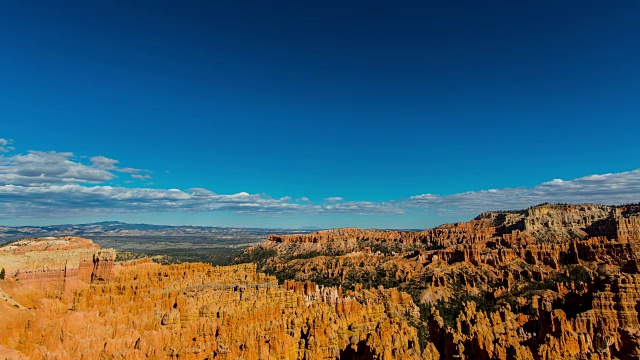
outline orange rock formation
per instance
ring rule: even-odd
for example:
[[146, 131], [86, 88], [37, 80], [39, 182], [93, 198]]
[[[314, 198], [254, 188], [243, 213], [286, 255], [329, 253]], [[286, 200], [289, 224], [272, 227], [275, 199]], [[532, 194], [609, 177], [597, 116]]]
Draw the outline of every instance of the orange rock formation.
[[[420, 316], [410, 296], [393, 289], [379, 289], [348, 291], [292, 281], [279, 286], [275, 277], [256, 272], [254, 264], [218, 267], [197, 263], [162, 265], [142, 260], [114, 264], [115, 252], [98, 247], [89, 240], [77, 238], [28, 239], [0, 248], [0, 264], [8, 274], [0, 284], [4, 300], [0, 304], [0, 357], [43, 359], [276, 359], [336, 359], [340, 358], [417, 359], [422, 357], [416, 329], [408, 324]], [[429, 348], [424, 357], [438, 356], [434, 348]]]
[[262, 245], [248, 250], [241, 259], [252, 259], [284, 281], [258, 271], [255, 263], [216, 268], [202, 263], [160, 265], [144, 259], [115, 263], [115, 252], [79, 238], [27, 239], [0, 248], [0, 265], [7, 274], [0, 287], [0, 358], [23, 359], [144, 359], [539, 359], [640, 359], [640, 206], [544, 205], [517, 212], [495, 212], [482, 214], [470, 222], [446, 225], [420, 232], [341, 229], [304, 235], [272, 236]]
[[[246, 250], [245, 257], [257, 256], [268, 257], [263, 268], [266, 272], [302, 280], [306, 279], [349, 287], [355, 284], [395, 286], [411, 293], [416, 301], [420, 302], [430, 341], [443, 358], [492, 359], [640, 359], [640, 205], [608, 206], [587, 205], [542, 205], [521, 211], [483, 213], [470, 222], [445, 225], [426, 231], [412, 232], [348, 229], [339, 229], [302, 235], [272, 236], [262, 245]], [[444, 310], [462, 296], [473, 300], [463, 304], [451, 321], [444, 321], [452, 315], [429, 311], [434, 307]]]

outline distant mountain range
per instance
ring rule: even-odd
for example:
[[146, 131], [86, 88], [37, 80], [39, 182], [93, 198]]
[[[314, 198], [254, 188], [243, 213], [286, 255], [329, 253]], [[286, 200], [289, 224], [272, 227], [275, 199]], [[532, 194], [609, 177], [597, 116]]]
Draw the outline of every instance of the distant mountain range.
[[212, 236], [219, 237], [227, 235], [236, 237], [244, 235], [251, 236], [267, 235], [274, 232], [279, 233], [301, 233], [319, 230], [314, 227], [307, 227], [295, 229], [222, 227], [208, 226], [179, 226], [144, 224], [134, 224], [115, 221], [106, 221], [84, 224], [68, 224], [45, 226], [22, 226], [16, 227], [0, 226], [0, 240], [7, 241], [28, 237], [69, 236], [93, 237], [100, 236], [136, 236], [162, 236], [173, 237], [196, 236]]

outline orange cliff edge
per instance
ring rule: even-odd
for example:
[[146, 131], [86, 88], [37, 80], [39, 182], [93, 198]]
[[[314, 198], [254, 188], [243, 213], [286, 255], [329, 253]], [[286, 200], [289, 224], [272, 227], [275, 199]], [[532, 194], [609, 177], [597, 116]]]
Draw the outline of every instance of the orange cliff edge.
[[[279, 286], [276, 277], [257, 272], [257, 264], [215, 267], [199, 263], [160, 266], [146, 259], [115, 263], [115, 252], [79, 238], [27, 239], [0, 248], [0, 266], [6, 268], [6, 279], [0, 282], [0, 324], [0, 357], [43, 359], [273, 359], [590, 359], [640, 359], [640, 205], [617, 206], [587, 205], [543, 205], [521, 211], [485, 213], [468, 222], [445, 225], [421, 232], [339, 229], [302, 235], [272, 236], [260, 246], [245, 250], [245, 255], [265, 256], [262, 268], [294, 278]], [[391, 277], [390, 285], [409, 292], [375, 287], [367, 290], [356, 282], [353, 290], [317, 285], [321, 279], [362, 281], [380, 276]], [[474, 296], [474, 301], [464, 301], [452, 317], [429, 305], [453, 302], [465, 292]], [[491, 300], [500, 306], [489, 308], [480, 302]]]
[[197, 263], [162, 265], [143, 260], [115, 263], [115, 250], [101, 248], [89, 240], [75, 237], [20, 240], [0, 248], [0, 267], [5, 268], [6, 274], [0, 285], [0, 358], [9, 359], [271, 359], [327, 359], [369, 357], [374, 353], [380, 359], [405, 359], [438, 358], [433, 346], [424, 351], [419, 348], [416, 329], [408, 324], [420, 316], [410, 296], [393, 289], [375, 289], [343, 292], [339, 289], [319, 287], [314, 284], [289, 281], [280, 287], [275, 278], [258, 272], [253, 264], [218, 267]]
[[[557, 205], [545, 204], [520, 211], [486, 212], [467, 222], [443, 225], [429, 230], [413, 232], [354, 229], [336, 229], [296, 235], [272, 235], [264, 244], [245, 250], [245, 257], [269, 255], [261, 269], [301, 281], [308, 280], [338, 279], [343, 284], [352, 284], [372, 279], [411, 293], [416, 303], [422, 303], [423, 320], [427, 323], [428, 339], [442, 359], [640, 359], [640, 205], [609, 206], [588, 204], [578, 205]], [[465, 302], [447, 323], [442, 312], [431, 310], [432, 305], [452, 303], [466, 293], [477, 302], [486, 302], [484, 309], [473, 302]]]

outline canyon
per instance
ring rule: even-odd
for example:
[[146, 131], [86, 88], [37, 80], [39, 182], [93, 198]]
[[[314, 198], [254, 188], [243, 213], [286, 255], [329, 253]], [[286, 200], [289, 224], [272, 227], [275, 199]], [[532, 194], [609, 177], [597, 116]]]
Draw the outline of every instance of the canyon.
[[89, 240], [75, 237], [25, 239], [0, 248], [0, 264], [5, 270], [5, 279], [0, 281], [0, 324], [0, 358], [11, 359], [179, 359], [295, 359], [370, 358], [373, 354], [382, 359], [422, 359], [416, 329], [408, 324], [420, 316], [410, 296], [395, 289], [362, 289], [344, 292], [338, 288], [327, 288], [308, 282], [289, 281], [279, 285], [275, 277], [257, 272], [254, 264], [217, 267], [201, 263], [162, 265], [143, 259], [115, 263], [115, 251], [101, 248]]
[[298, 235], [272, 235], [261, 245], [247, 249], [239, 261], [256, 261], [261, 270], [278, 277], [347, 288], [381, 286], [399, 289], [410, 294], [421, 311], [421, 322], [416, 324], [422, 345], [433, 344], [441, 358], [492, 359], [640, 359], [640, 262], [640, 205], [623, 206], [542, 204], [525, 210], [482, 213], [471, 221], [444, 225], [425, 231], [409, 232], [354, 229], [338, 229]]
[[230, 267], [200, 263], [158, 264], [146, 258], [119, 260], [116, 250], [103, 248], [87, 239], [70, 236], [23, 239], [0, 247], [0, 266], [6, 271], [0, 287], [0, 359], [478, 359], [640, 359], [640, 205], [617, 206], [544, 204], [519, 211], [486, 212], [469, 221], [413, 232], [345, 228], [302, 234], [272, 234], [262, 244], [248, 248]]

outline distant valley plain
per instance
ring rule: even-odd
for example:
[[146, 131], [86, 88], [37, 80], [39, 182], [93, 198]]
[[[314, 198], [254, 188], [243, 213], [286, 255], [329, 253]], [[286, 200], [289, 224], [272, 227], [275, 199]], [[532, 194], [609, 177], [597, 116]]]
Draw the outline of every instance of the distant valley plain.
[[29, 237], [43, 237], [76, 236], [89, 238], [104, 248], [112, 248], [118, 250], [122, 259], [133, 258], [145, 256], [155, 256], [158, 262], [166, 263], [187, 262], [204, 262], [219, 265], [229, 264], [233, 258], [241, 254], [246, 248], [259, 245], [265, 241], [269, 234], [307, 233], [312, 231], [305, 229], [275, 229], [253, 228], [214, 227], [204, 226], [173, 226], [142, 224], [132, 224], [120, 222], [100, 222], [86, 224], [72, 225], [34, 226], [12, 227], [0, 226], [0, 243], [5, 243]]

